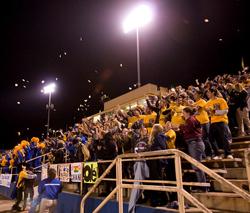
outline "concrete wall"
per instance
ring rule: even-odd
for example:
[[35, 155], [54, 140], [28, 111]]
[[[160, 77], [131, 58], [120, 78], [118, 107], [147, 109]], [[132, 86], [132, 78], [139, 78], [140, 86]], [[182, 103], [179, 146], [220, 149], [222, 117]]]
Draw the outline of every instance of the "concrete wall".
[[157, 85], [155, 85], [150, 83], [131, 91], [118, 97], [104, 103], [104, 110], [106, 111], [114, 109], [117, 105], [123, 106], [133, 102], [139, 99], [145, 97], [143, 96], [151, 94], [154, 95], [158, 95], [160, 94], [158, 90], [157, 89]]

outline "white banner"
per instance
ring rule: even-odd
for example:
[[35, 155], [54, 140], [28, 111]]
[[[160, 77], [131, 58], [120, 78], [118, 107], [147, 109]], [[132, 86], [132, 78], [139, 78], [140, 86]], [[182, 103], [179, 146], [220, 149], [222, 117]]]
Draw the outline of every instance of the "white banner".
[[50, 164], [49, 168], [52, 168], [56, 170], [56, 178], [59, 178], [58, 171], [58, 165], [56, 164]]
[[1, 174], [0, 177], [0, 185], [3, 186], [10, 188], [12, 176], [12, 174]]
[[82, 178], [82, 163], [72, 163], [71, 166], [71, 181], [74, 182], [81, 182]]
[[60, 164], [58, 165], [59, 169], [59, 177], [62, 182], [70, 182], [70, 164]]
[[42, 169], [41, 176], [41, 180], [43, 180], [47, 178], [48, 166], [48, 164], [42, 164]]

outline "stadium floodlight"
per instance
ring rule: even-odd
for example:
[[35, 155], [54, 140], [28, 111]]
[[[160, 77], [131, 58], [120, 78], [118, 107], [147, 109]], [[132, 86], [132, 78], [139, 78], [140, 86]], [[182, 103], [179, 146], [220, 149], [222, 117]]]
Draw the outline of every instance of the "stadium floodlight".
[[129, 14], [126, 18], [123, 23], [123, 29], [125, 33], [127, 33], [132, 30], [140, 28], [144, 26], [151, 21], [153, 17], [153, 13], [151, 7], [150, 9], [149, 5], [139, 5], [129, 13]]
[[137, 86], [140, 87], [141, 85], [140, 68], [140, 64], [139, 37], [139, 28], [143, 27], [144, 26], [151, 21], [153, 17], [153, 13], [151, 7], [148, 5], [141, 4], [143, 5], [139, 5], [134, 9], [132, 10], [126, 18], [123, 23], [123, 29], [124, 33], [128, 33], [130, 31], [135, 29], [136, 30], [136, 34], [137, 54]]
[[47, 135], [49, 135], [50, 118], [50, 110], [52, 109], [54, 105], [51, 104], [52, 93], [55, 92], [56, 84], [54, 83], [52, 83], [44, 87], [42, 91], [43, 91], [44, 94], [49, 94], [49, 98], [48, 105], [46, 107], [48, 110], [47, 128]]
[[48, 85], [43, 88], [44, 95], [45, 94], [53, 93], [54, 92], [56, 87], [55, 83], [52, 83]]

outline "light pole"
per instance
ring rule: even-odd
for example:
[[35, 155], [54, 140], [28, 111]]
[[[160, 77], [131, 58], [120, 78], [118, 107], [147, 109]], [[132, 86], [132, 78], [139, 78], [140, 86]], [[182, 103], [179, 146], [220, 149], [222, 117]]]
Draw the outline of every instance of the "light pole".
[[56, 83], [52, 83], [48, 85], [43, 88], [43, 93], [45, 94], [49, 94], [49, 100], [48, 105], [47, 109], [48, 107], [48, 111], [47, 126], [47, 135], [49, 135], [49, 131], [50, 117], [50, 111], [52, 106], [51, 104], [51, 100], [52, 94], [55, 90], [56, 85], [54, 84]]
[[132, 30], [136, 29], [137, 56], [137, 84], [139, 88], [141, 85], [140, 65], [140, 61], [139, 40], [139, 28], [142, 27], [151, 21], [153, 16], [151, 8], [147, 5], [139, 5], [133, 10], [131, 12], [126, 18], [123, 23], [123, 29], [125, 33], [127, 33]]

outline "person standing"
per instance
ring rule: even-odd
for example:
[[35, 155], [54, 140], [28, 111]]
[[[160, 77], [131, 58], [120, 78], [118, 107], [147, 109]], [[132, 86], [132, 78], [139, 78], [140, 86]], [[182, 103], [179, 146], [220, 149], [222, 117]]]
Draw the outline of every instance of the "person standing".
[[18, 180], [16, 186], [16, 203], [12, 206], [12, 210], [14, 210], [21, 211], [21, 207], [19, 205], [21, 202], [23, 198], [24, 185], [25, 179], [32, 179], [36, 178], [36, 175], [34, 174], [29, 174], [26, 169], [27, 164], [25, 163], [23, 163], [22, 166], [22, 170], [19, 174], [18, 176]]
[[[194, 115], [194, 111], [191, 107], [187, 107], [183, 109], [183, 116], [185, 120], [185, 124], [181, 125], [179, 127], [188, 146], [189, 155], [201, 163], [202, 157], [204, 155], [205, 147], [204, 143], [202, 140], [202, 130], [201, 125]], [[206, 178], [204, 172], [192, 165], [192, 168], [195, 170], [198, 182], [206, 182]]]
[[201, 97], [202, 93], [198, 91], [197, 90], [194, 94], [194, 98], [196, 102], [192, 105], [196, 108], [195, 118], [200, 122], [202, 129], [202, 139], [205, 145], [205, 150], [206, 158], [207, 160], [211, 160], [213, 153], [212, 145], [211, 144], [209, 140], [209, 136], [210, 120], [208, 114], [205, 109], [204, 107], [206, 106], [207, 102], [203, 99]]
[[227, 132], [228, 119], [227, 115], [228, 111], [228, 107], [227, 103], [224, 98], [219, 98], [218, 96], [218, 92], [215, 88], [210, 88], [206, 93], [208, 98], [210, 99], [207, 103], [205, 107], [211, 118], [211, 123], [209, 131], [209, 139], [214, 151], [215, 156], [212, 158], [216, 160], [221, 158], [219, 151], [219, 147], [221, 147], [224, 149], [224, 153], [225, 157], [229, 159], [233, 159], [230, 148], [229, 141], [227, 138]]
[[[248, 94], [247, 92], [242, 85], [238, 83], [239, 84], [236, 84], [235, 88], [238, 93], [238, 95], [236, 99], [236, 108], [237, 106], [236, 113], [236, 118], [238, 125], [238, 136], [241, 137], [247, 135], [249, 135], [250, 131], [250, 124], [249, 115], [249, 111], [247, 103], [247, 98]], [[246, 132], [244, 126], [248, 127]]]
[[48, 212], [50, 213], [54, 213], [56, 209], [58, 197], [59, 194], [62, 190], [62, 184], [60, 180], [56, 178], [56, 170], [52, 168], [51, 167], [48, 171], [48, 178], [45, 179], [41, 181], [38, 187], [38, 192], [41, 197], [40, 211], [38, 212], [42, 213], [46, 213]]
[[36, 175], [33, 173], [33, 169], [30, 168], [29, 164], [27, 164], [27, 169], [26, 167], [28, 175], [33, 176], [35, 177], [31, 179], [25, 179], [24, 184], [24, 198], [23, 209], [25, 212], [27, 201], [28, 196], [30, 196], [30, 200], [31, 202], [33, 201], [34, 193], [34, 187], [35, 179]]
[[[163, 127], [159, 124], [154, 124], [149, 138], [149, 142], [150, 150], [153, 151], [166, 150], [167, 148], [166, 142], [168, 137], [164, 135], [163, 131]], [[159, 160], [148, 160], [147, 163], [149, 167], [150, 176], [150, 180], [162, 180], [163, 178], [163, 172], [167, 164], [167, 161], [163, 159]], [[165, 205], [166, 203], [166, 194], [161, 192], [156, 191], [152, 191], [150, 194], [150, 198], [151, 206], [155, 207], [156, 206]]]

